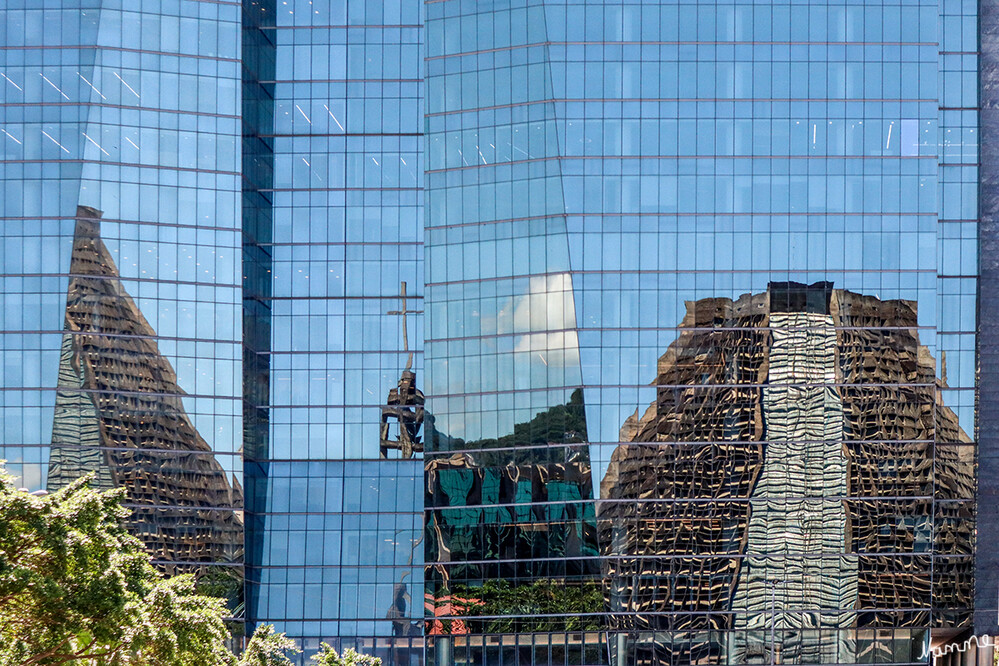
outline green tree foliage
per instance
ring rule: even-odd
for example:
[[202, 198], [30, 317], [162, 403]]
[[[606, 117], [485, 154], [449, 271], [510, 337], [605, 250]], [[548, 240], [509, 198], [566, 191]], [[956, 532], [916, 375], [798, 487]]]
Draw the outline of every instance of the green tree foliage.
[[312, 664], [315, 666], [381, 666], [382, 662], [380, 658], [365, 655], [357, 653], [354, 649], [349, 648], [339, 655], [330, 645], [323, 643], [318, 653], [312, 657]]
[[505, 579], [487, 580], [481, 587], [455, 586], [455, 596], [464, 599], [475, 600], [461, 606], [458, 610], [469, 617], [482, 616], [500, 616], [486, 621], [482, 630], [488, 633], [543, 632], [552, 631], [594, 631], [603, 629], [599, 616], [604, 610], [604, 598], [599, 584], [589, 581], [571, 584], [566, 581], [542, 579], [516, 585]]
[[301, 651], [292, 639], [287, 638], [284, 634], [275, 632], [272, 625], [260, 625], [254, 632], [239, 661], [239, 666], [291, 666], [292, 662], [287, 658], [287, 653], [297, 653]]
[[297, 651], [295, 643], [269, 626], [259, 627], [239, 659], [226, 646], [230, 636], [224, 620], [228, 613], [223, 599], [197, 594], [194, 577], [187, 575], [165, 578], [155, 570], [140, 541], [126, 532], [121, 521], [129, 512], [120, 505], [122, 490], [98, 491], [89, 489], [87, 476], [54, 493], [38, 496], [17, 490], [0, 467], [0, 666], [288, 666], [287, 652]]
[[37, 496], [16, 490], [7, 474], [0, 477], [0, 664], [25, 666], [81, 663], [114, 666], [121, 664], [233, 664], [235, 659], [225, 646], [226, 633], [222, 600], [195, 594], [193, 578], [186, 575], [164, 580], [154, 568], [140, 541], [128, 533], [121, 524], [128, 512], [120, 504], [121, 490], [101, 492], [89, 490], [86, 477], [53, 494]]

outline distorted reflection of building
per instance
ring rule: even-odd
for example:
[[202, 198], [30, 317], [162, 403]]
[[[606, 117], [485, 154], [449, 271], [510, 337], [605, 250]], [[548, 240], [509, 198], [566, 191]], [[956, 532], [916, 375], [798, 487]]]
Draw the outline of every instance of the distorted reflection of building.
[[[398, 450], [403, 459], [412, 458], [414, 453], [423, 452], [423, 444], [419, 433], [424, 419], [424, 395], [416, 386], [416, 374], [408, 369], [402, 373], [397, 388], [391, 389], [387, 398], [387, 404], [382, 409], [380, 432], [380, 456], [387, 459], [389, 450]], [[395, 420], [398, 434], [393, 438], [391, 434], [391, 424]]]
[[174, 369], [157, 347], [156, 334], [122, 284], [119, 272], [100, 235], [100, 211], [79, 207], [72, 252], [48, 480], [49, 491], [57, 489], [87, 473], [95, 473], [94, 485], [103, 488], [122, 486], [126, 489], [125, 503], [133, 510], [128, 525], [165, 569], [174, 570], [177, 563], [238, 562], [242, 548], [242, 490], [216, 460], [212, 448], [197, 431], [185, 409]]
[[[427, 613], [429, 634], [455, 636], [455, 663], [482, 653], [483, 635], [578, 631], [595, 633], [577, 649], [599, 649], [599, 637], [594, 631], [601, 627], [603, 609], [590, 464], [581, 392], [576, 390], [568, 402], [537, 414], [531, 421], [517, 424], [511, 434], [496, 439], [466, 442], [432, 431], [425, 471], [427, 519]], [[571, 648], [546, 644], [544, 650]], [[553, 633], [551, 641], [562, 640]]]
[[[388, 314], [401, 316], [401, 331], [404, 349], [407, 354], [407, 362], [401, 374], [396, 388], [390, 389], [385, 405], [382, 409], [380, 432], [380, 458], [387, 458], [390, 450], [398, 450], [403, 459], [411, 459], [415, 453], [421, 453], [424, 449], [420, 435], [425, 413], [425, 400], [423, 392], [417, 387], [417, 374], [412, 370], [414, 354], [409, 348], [407, 318], [408, 314], [422, 314], [423, 310], [411, 310], [407, 308], [408, 294], [405, 280], [400, 285], [401, 310], [389, 311]], [[394, 420], [398, 434], [393, 439], [391, 425]]]
[[[637, 412], [625, 422], [602, 484], [598, 516], [612, 629], [636, 636], [625, 664], [720, 663], [862, 663], [918, 659], [926, 630], [941, 623], [962, 623], [972, 605], [973, 450], [953, 411], [943, 405], [933, 357], [920, 342], [914, 302], [876, 298], [832, 288], [832, 284], [772, 283], [766, 293], [688, 302], [679, 337], [659, 359], [656, 400], [641, 417]], [[878, 627], [895, 628], [886, 639]]]
[[857, 558], [847, 553], [847, 515], [843, 500], [847, 495], [847, 453], [844, 449], [843, 401], [836, 385], [836, 333], [829, 310], [830, 291], [823, 289], [819, 299], [803, 299], [804, 311], [796, 311], [795, 298], [783, 299], [773, 285], [768, 323], [770, 334], [767, 374], [761, 397], [766, 446], [761, 475], [752, 491], [744, 565], [733, 597], [734, 627], [729, 658], [749, 662], [759, 652], [760, 638], [771, 623], [782, 632], [781, 659], [795, 663], [854, 662], [854, 643], [842, 632], [819, 631], [852, 627], [856, 619], [852, 611], [857, 595]]

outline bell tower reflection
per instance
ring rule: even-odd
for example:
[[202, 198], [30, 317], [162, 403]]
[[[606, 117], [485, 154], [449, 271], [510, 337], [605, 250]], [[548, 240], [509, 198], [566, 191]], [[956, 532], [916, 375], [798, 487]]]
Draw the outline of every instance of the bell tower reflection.
[[[422, 314], [422, 310], [407, 310], [407, 284], [404, 280], [400, 286], [401, 310], [388, 312], [387, 314], [402, 316], [402, 336], [404, 351], [407, 355], [407, 363], [401, 374], [396, 388], [390, 389], [386, 402], [382, 410], [380, 430], [380, 457], [384, 459], [389, 457], [388, 452], [393, 449], [399, 450], [402, 459], [411, 459], [414, 453], [422, 453], [424, 449], [420, 433], [423, 425], [425, 409], [425, 400], [423, 392], [416, 386], [417, 380], [416, 373], [412, 370], [413, 360], [413, 352], [409, 350], [407, 319], [407, 314]], [[390, 433], [392, 420], [396, 422], [399, 434], [393, 439]]]

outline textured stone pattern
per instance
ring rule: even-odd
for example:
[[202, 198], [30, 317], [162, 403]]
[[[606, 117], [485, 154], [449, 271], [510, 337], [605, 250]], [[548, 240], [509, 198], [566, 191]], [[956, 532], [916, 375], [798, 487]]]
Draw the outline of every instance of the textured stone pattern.
[[[999, 288], [999, 172], [999, 7], [994, 1], [979, 2], [980, 68], [980, 132], [979, 255], [980, 277], [979, 288], [978, 419], [979, 466], [977, 538], [979, 544], [994, 544], [999, 538], [999, 415]], [[979, 548], [976, 552], [976, 599], [975, 632], [979, 634], [995, 634], [999, 628], [999, 548]]]

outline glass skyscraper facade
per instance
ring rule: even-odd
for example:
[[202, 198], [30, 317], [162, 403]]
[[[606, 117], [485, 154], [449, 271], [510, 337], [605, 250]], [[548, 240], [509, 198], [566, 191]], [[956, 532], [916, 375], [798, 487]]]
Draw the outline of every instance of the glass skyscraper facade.
[[245, 293], [248, 341], [247, 400], [254, 416], [245, 457], [247, 476], [247, 610], [252, 621], [273, 623], [314, 650], [321, 639], [383, 657], [387, 664], [422, 662], [422, 408], [418, 391], [423, 379], [423, 263], [422, 8], [418, 2], [289, 2], [245, 2], [244, 53], [253, 45], [254, 55], [244, 58], [247, 110], [255, 119], [243, 129], [254, 179], [252, 195], [245, 200], [245, 273], [254, 285]]
[[240, 6], [234, 3], [171, 2], [137, 3], [94, 0], [43, 2], [15, 1], [0, 4], [0, 46], [2, 158], [0, 312], [2, 458], [24, 488], [53, 490], [90, 471], [97, 487], [125, 486], [130, 525], [165, 571], [197, 571], [204, 583], [228, 598], [235, 614], [243, 602], [241, 255], [240, 174]]
[[207, 588], [228, 596], [236, 620], [275, 624], [312, 652], [323, 640], [409, 666], [926, 663], [931, 646], [996, 630], [997, 556], [984, 546], [999, 537], [996, 388], [995, 207], [996, 8], [960, 0], [843, 1], [374, 0], [0, 0], [0, 353], [0, 455], [25, 488], [53, 490], [89, 471], [97, 487], [125, 486], [131, 524], [165, 571], [196, 571]]
[[[428, 589], [452, 621], [430, 645], [439, 663], [773, 663], [918, 662], [924, 642], [970, 625], [973, 596], [977, 122], [976, 7], [935, 3], [486, 3], [427, 3], [427, 398], [441, 435], [428, 445], [428, 527], [440, 535], [438, 549], [428, 552]], [[467, 618], [524, 615], [509, 622]], [[530, 484], [535, 476], [548, 479], [541, 493]]]

